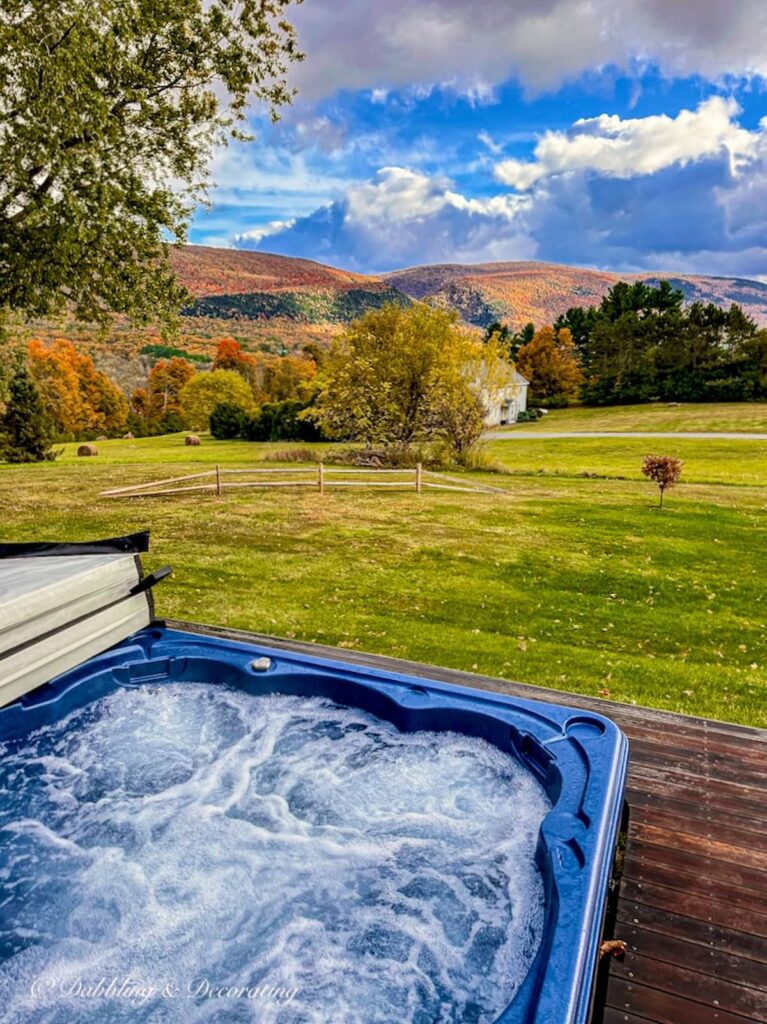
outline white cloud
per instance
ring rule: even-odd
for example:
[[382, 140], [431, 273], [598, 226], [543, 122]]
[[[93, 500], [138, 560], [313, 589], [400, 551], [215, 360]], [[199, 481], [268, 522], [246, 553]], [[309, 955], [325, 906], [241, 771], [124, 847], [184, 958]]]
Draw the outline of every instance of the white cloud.
[[570, 132], [545, 135], [531, 163], [500, 163], [506, 182], [517, 189], [479, 198], [464, 194], [447, 177], [400, 166], [384, 167], [368, 180], [348, 185], [334, 200], [288, 222], [280, 221], [238, 235], [235, 244], [316, 259], [368, 273], [422, 263], [538, 259], [625, 271], [678, 271], [763, 276], [767, 267], [767, 117], [756, 131], [746, 131], [737, 124], [737, 108], [730, 101], [716, 100], [673, 118], [653, 117], [625, 120], [608, 116], [577, 122]]
[[287, 231], [295, 225], [297, 219], [293, 218], [286, 220], [274, 220], [263, 224], [257, 227], [235, 235], [233, 240], [235, 247], [243, 247], [243, 243], [259, 243], [265, 238], [283, 231]]
[[740, 110], [735, 100], [715, 96], [701, 103], [696, 111], [683, 110], [675, 117], [660, 115], [634, 119], [622, 119], [615, 115], [602, 114], [597, 118], [577, 120], [569, 132], [547, 131], [534, 148], [534, 161], [504, 160], [496, 166], [495, 173], [498, 180], [519, 190], [527, 190], [542, 178], [559, 173], [589, 170], [617, 178], [630, 178], [654, 173], [674, 165], [683, 165], [726, 152], [733, 173], [755, 155], [760, 134], [742, 129], [735, 120]]
[[480, 259], [525, 259], [534, 253], [534, 244], [516, 224], [517, 214], [529, 202], [525, 197], [509, 194], [482, 199], [469, 198], [454, 190], [449, 180], [441, 175], [431, 176], [401, 167], [388, 167], [380, 170], [371, 180], [350, 186], [341, 199], [289, 224], [277, 224], [242, 233], [234, 240], [237, 245], [315, 258], [353, 269], [382, 270], [413, 263], [451, 260], [468, 261]]
[[235, 143], [216, 149], [211, 167], [212, 188], [211, 199], [215, 207], [258, 207], [278, 214], [287, 212], [299, 214], [312, 212], [321, 203], [326, 202], [349, 186], [350, 180], [326, 167], [320, 169], [314, 164], [312, 151], [301, 152], [291, 151], [283, 147], [266, 147], [251, 143]]
[[295, 68], [293, 79], [307, 99], [318, 99], [342, 89], [384, 90], [437, 83], [447, 84], [476, 98], [488, 98], [493, 87], [515, 75], [532, 91], [552, 88], [586, 71], [612, 64], [627, 72], [655, 62], [667, 76], [700, 74], [712, 80], [725, 76], [767, 76], [767, 7], [762, 0], [737, 0], [737, 4], [713, 0], [389, 0], [385, 3], [372, 3], [368, 0], [312, 0], [293, 12], [307, 60]]
[[477, 138], [494, 156], [499, 156], [503, 151], [503, 146], [495, 141], [489, 133], [483, 130], [479, 132]]
[[328, 152], [333, 153], [340, 151], [347, 144], [347, 137], [346, 126], [325, 116], [316, 116], [306, 119], [299, 119], [295, 122], [294, 129], [299, 145], [315, 145]]
[[440, 175], [431, 176], [399, 167], [387, 167], [380, 170], [371, 181], [355, 185], [346, 192], [346, 200], [349, 218], [360, 223], [398, 223], [428, 220], [445, 209], [452, 209], [479, 216], [491, 216], [512, 219], [521, 202], [520, 198], [511, 195], [493, 197], [486, 200], [469, 199], [451, 189], [449, 179]]

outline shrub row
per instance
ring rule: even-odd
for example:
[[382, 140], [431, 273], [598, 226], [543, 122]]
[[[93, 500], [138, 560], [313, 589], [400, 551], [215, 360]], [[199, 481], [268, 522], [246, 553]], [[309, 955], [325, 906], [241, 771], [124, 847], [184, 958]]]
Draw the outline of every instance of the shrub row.
[[210, 415], [210, 430], [213, 437], [219, 440], [240, 439], [251, 441], [301, 441], [310, 442], [324, 440], [321, 432], [313, 422], [301, 418], [300, 414], [309, 404], [293, 400], [264, 404], [256, 412], [249, 412], [231, 403], [218, 403]]
[[542, 410], [539, 408], [532, 408], [525, 410], [518, 413], [516, 422], [521, 423], [537, 421], [539, 419], [543, 416]]

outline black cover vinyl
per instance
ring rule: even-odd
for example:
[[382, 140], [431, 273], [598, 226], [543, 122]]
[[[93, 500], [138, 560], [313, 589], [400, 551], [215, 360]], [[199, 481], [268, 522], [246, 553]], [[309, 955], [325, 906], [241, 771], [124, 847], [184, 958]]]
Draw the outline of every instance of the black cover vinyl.
[[37, 557], [49, 555], [54, 556], [81, 555], [87, 554], [144, 553], [149, 550], [150, 532], [147, 530], [120, 537], [101, 540], [80, 542], [46, 542], [0, 543], [0, 558]]

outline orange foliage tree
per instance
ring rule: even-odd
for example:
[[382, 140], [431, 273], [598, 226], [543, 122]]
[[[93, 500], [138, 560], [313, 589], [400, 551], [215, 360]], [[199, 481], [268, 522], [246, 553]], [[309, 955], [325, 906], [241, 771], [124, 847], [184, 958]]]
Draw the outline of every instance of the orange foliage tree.
[[556, 331], [549, 325], [537, 331], [531, 341], [520, 348], [517, 356], [516, 367], [530, 382], [532, 399], [551, 404], [565, 404], [577, 397], [579, 388], [584, 379], [576, 353], [572, 335], [568, 327]]
[[77, 434], [86, 430], [87, 416], [75, 361], [72, 357], [66, 342], [54, 342], [48, 345], [34, 338], [28, 344], [28, 358], [29, 368], [56, 434]]
[[228, 337], [217, 338], [217, 347], [212, 366], [213, 370], [225, 369], [239, 372], [244, 376], [248, 376], [247, 370], [253, 363], [253, 357], [243, 351], [239, 343], [235, 339]]
[[255, 357], [244, 351], [239, 343], [235, 339], [228, 337], [223, 337], [217, 340], [217, 346], [211, 369], [215, 371], [220, 370], [234, 371], [241, 375], [255, 393], [254, 385], [257, 371], [257, 363]]
[[124, 430], [129, 410], [128, 402], [120, 389], [101, 371], [96, 368], [91, 357], [78, 351], [68, 339], [58, 338], [46, 345], [35, 338], [28, 343], [27, 352], [30, 371], [37, 385], [57, 434], [114, 434]]

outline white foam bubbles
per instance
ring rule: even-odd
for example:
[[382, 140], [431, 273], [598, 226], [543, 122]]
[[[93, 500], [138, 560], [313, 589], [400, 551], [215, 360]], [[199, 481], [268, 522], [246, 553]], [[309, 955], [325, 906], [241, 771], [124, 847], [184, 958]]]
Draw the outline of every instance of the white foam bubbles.
[[[0, 871], [0, 1021], [35, 1024], [196, 1022], [294, 1024], [489, 1024], [510, 1001], [528, 969], [540, 941], [543, 915], [542, 886], [533, 858], [539, 825], [551, 805], [535, 779], [511, 758], [481, 740], [443, 731], [402, 734], [388, 723], [320, 698], [256, 696], [210, 684], [170, 684], [119, 690], [21, 742], [5, 745], [0, 781], [4, 848]], [[128, 979], [135, 987], [105, 992], [109, 983]]]

